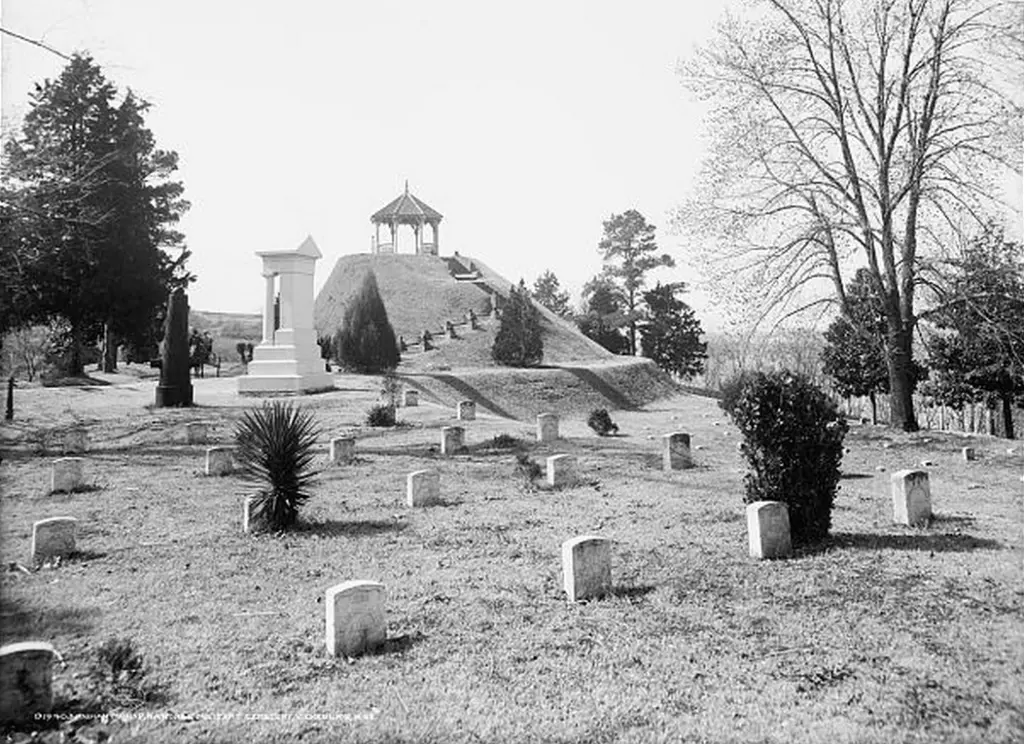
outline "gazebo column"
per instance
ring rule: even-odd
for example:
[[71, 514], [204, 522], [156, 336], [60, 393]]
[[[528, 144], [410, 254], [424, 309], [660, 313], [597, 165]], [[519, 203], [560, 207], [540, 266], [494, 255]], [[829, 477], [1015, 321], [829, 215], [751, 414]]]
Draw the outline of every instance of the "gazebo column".
[[433, 236], [433, 240], [434, 246], [433, 251], [434, 255], [439, 255], [439, 241], [438, 237], [439, 229], [439, 222], [432, 223]]
[[391, 241], [391, 253], [398, 253], [397, 236], [398, 232], [396, 223], [390, 223]]
[[374, 246], [374, 252], [379, 254], [380, 250], [379, 246], [380, 240], [380, 222], [375, 223], [375, 230], [376, 230]]
[[422, 232], [422, 223], [418, 223], [413, 225], [415, 240], [415, 254], [418, 255], [422, 253], [422, 240], [421, 236]]
[[262, 342], [265, 344], [273, 344], [274, 334], [274, 310], [275, 302], [274, 283], [275, 275], [271, 273], [269, 274], [264, 274], [265, 282], [265, 300], [263, 316], [263, 337]]

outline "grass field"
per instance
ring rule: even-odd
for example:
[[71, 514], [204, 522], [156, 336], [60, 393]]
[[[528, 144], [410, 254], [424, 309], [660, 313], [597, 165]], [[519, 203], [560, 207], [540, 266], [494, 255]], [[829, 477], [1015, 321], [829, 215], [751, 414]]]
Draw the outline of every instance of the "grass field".
[[[243, 482], [202, 476], [203, 447], [183, 442], [187, 421], [209, 420], [215, 440], [229, 442], [234, 421], [253, 403], [232, 395], [232, 380], [196, 380], [198, 408], [151, 411], [153, 381], [132, 381], [106, 387], [22, 391], [14, 423], [0, 426], [3, 562], [26, 563], [32, 522], [50, 516], [78, 516], [80, 556], [57, 568], [2, 574], [3, 643], [31, 639], [52, 641], [67, 663], [54, 674], [59, 713], [82, 708], [89, 662], [101, 642], [112, 637], [134, 638], [165, 689], [163, 699], [127, 718], [64, 724], [82, 740], [107, 732], [115, 742], [381, 741], [484, 742], [524, 741], [1012, 742], [1024, 740], [1024, 618], [1021, 449], [998, 439], [934, 434], [898, 435], [880, 427], [852, 426], [830, 541], [784, 561], [760, 563], [747, 558], [738, 436], [711, 399], [683, 396], [612, 414], [622, 435], [598, 439], [585, 425], [586, 412], [564, 416], [557, 446], [535, 444], [531, 425], [487, 415], [467, 424], [468, 454], [439, 457], [440, 426], [453, 424], [452, 410], [429, 404], [398, 411], [405, 426], [377, 431], [360, 425], [379, 387], [375, 379], [342, 375], [335, 393], [299, 399], [317, 412], [324, 461], [329, 437], [354, 429], [357, 459], [351, 466], [325, 469], [300, 531], [274, 537], [240, 533]], [[355, 578], [379, 580], [387, 586], [388, 644], [380, 654], [349, 661], [326, 656], [323, 595], [329, 586]], [[570, 606], [561, 588], [560, 542], [587, 532], [613, 538], [614, 594], [604, 599]], [[577, 455], [582, 482], [562, 490], [529, 489], [515, 476], [513, 453], [485, 446], [501, 433], [518, 437], [536, 461], [559, 451]], [[928, 460], [936, 520], [925, 530], [891, 525], [889, 474]], [[64, 429], [77, 422], [89, 429], [88, 492], [48, 496], [48, 474]], [[405, 475], [426, 466], [440, 470], [444, 506], [413, 510], [404, 506]], [[690, 431], [698, 467], [668, 474], [659, 470], [660, 433]], [[965, 441], [977, 448], [977, 462], [960, 461]]]

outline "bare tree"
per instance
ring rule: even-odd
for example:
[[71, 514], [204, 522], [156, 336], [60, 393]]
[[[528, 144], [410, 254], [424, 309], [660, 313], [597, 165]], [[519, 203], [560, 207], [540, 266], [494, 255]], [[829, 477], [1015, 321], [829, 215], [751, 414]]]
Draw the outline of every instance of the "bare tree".
[[955, 237], [985, 219], [1010, 172], [1020, 173], [1020, 123], [1021, 3], [992, 0], [762, 0], [758, 17], [725, 17], [714, 39], [681, 69], [687, 84], [709, 102], [712, 150], [692, 199], [678, 211], [676, 225], [705, 238], [696, 242], [714, 282], [737, 293], [749, 305], [756, 301], [764, 314], [784, 317], [825, 302], [837, 302], [847, 317], [846, 286], [858, 267], [866, 265], [882, 303], [886, 320], [886, 356], [892, 396], [891, 425], [908, 431], [917, 430], [912, 397], [912, 336], [916, 321], [915, 300], [935, 277], [932, 261]]

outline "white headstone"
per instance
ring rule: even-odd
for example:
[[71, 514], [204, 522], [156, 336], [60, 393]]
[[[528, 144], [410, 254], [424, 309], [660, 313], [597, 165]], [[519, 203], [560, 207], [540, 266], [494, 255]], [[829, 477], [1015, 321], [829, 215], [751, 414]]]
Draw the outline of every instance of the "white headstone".
[[332, 438], [330, 441], [330, 451], [329, 458], [331, 463], [335, 465], [349, 464], [353, 461], [354, 457], [355, 438], [350, 436]]
[[403, 405], [407, 407], [414, 407], [418, 406], [419, 396], [419, 391], [411, 389], [405, 389], [403, 395]]
[[476, 405], [474, 401], [463, 401], [458, 403], [457, 410], [457, 419], [461, 420], [470, 421], [475, 420], [476, 414]]
[[385, 588], [383, 584], [371, 581], [357, 580], [342, 583], [326, 590], [326, 642], [328, 653], [333, 656], [354, 657], [383, 644], [386, 639], [385, 598]]
[[769, 559], [789, 556], [792, 551], [790, 525], [787, 506], [784, 502], [770, 501], [760, 501], [749, 504], [746, 509], [750, 557], [761, 559]]
[[407, 506], [412, 507], [429, 506], [440, 503], [440, 480], [438, 471], [424, 470], [411, 472], [407, 477]]
[[36, 566], [41, 565], [54, 558], [66, 558], [73, 554], [76, 549], [75, 533], [78, 520], [71, 517], [53, 517], [33, 523], [31, 551], [31, 565]]
[[557, 415], [553, 413], [542, 413], [537, 415], [536, 429], [538, 442], [545, 443], [556, 441], [559, 437], [559, 419]]
[[86, 430], [82, 428], [74, 428], [65, 432], [63, 440], [63, 454], [80, 454], [86, 452], [88, 448], [88, 435]]
[[931, 517], [931, 505], [929, 477], [927, 472], [919, 470], [902, 470], [891, 474], [891, 484], [893, 503], [894, 521], [900, 524], [914, 526], [927, 523]]
[[547, 481], [550, 486], [555, 487], [574, 484], [576, 478], [576, 474], [575, 470], [576, 464], [575, 457], [568, 454], [558, 454], [547, 458], [546, 463]]
[[208, 440], [208, 425], [204, 422], [191, 422], [186, 425], [187, 440], [188, 444], [206, 444]]
[[57, 655], [52, 645], [44, 642], [29, 641], [10, 644], [0, 647], [0, 721], [5, 723], [33, 721], [36, 715], [50, 713], [53, 707], [52, 664]]
[[663, 470], [668, 471], [693, 467], [690, 437], [688, 433], [677, 432], [663, 435]]
[[976, 455], [974, 447], [963, 447], [962, 450], [962, 454], [964, 461], [972, 461], [976, 459]]
[[441, 442], [441, 454], [448, 455], [454, 454], [464, 447], [464, 429], [461, 427], [444, 427], [440, 430], [442, 435]]
[[233, 452], [234, 447], [222, 446], [211, 447], [206, 450], [206, 469], [205, 471], [207, 476], [222, 476], [232, 473], [234, 469]]
[[85, 459], [76, 457], [65, 457], [56, 460], [52, 465], [51, 484], [51, 492], [71, 492], [81, 487], [84, 483], [83, 469]]
[[611, 540], [597, 536], [589, 535], [566, 540], [562, 545], [562, 559], [564, 588], [570, 602], [598, 597], [610, 592], [612, 588], [610, 555]]

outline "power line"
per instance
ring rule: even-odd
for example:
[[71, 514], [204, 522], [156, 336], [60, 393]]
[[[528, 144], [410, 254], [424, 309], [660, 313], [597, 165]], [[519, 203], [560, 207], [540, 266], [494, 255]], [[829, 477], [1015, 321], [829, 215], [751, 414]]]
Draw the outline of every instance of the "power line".
[[0, 26], [0, 32], [6, 34], [41, 48], [54, 54], [66, 60], [70, 61], [71, 57], [39, 41], [28, 38]]

